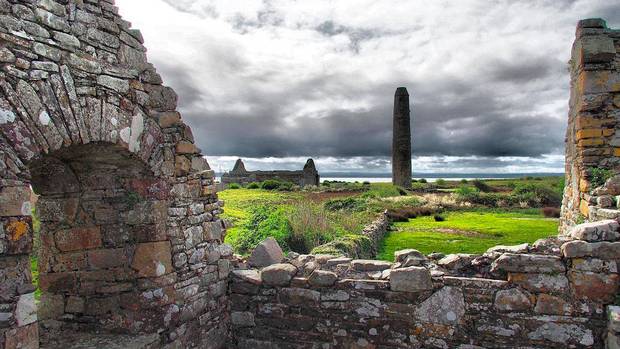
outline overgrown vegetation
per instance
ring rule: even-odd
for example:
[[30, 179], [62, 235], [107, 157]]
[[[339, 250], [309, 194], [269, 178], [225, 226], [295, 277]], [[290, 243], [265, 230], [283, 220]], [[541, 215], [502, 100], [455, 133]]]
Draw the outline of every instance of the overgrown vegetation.
[[590, 182], [593, 188], [595, 188], [604, 185], [607, 180], [612, 177], [614, 173], [611, 170], [602, 168], [590, 168], [589, 170], [591, 178], [590, 177]]
[[[359, 234], [365, 226], [386, 210], [396, 229], [384, 242], [381, 253], [389, 260], [394, 249], [415, 248], [425, 252], [481, 252], [488, 246], [504, 243], [532, 242], [539, 237], [555, 234], [563, 184], [563, 177], [533, 177], [519, 179], [456, 181], [445, 180], [434, 182], [423, 180], [414, 181], [413, 191], [406, 191], [389, 183], [349, 183], [336, 181], [324, 182], [319, 186], [301, 188], [278, 181], [267, 181], [249, 184], [244, 188], [219, 192], [220, 198], [226, 202], [224, 217], [233, 221], [234, 227], [229, 230], [226, 241], [232, 245], [237, 253], [249, 254], [258, 243], [269, 236], [274, 237], [285, 251], [340, 254], [361, 258], [374, 258], [371, 241]], [[462, 225], [469, 221], [472, 225]], [[498, 229], [491, 232], [487, 228]]]
[[504, 182], [505, 187], [494, 188], [484, 181], [476, 180], [472, 182], [473, 186], [464, 184], [454, 191], [459, 201], [489, 207], [519, 207], [523, 208], [534, 207], [559, 207], [562, 199], [563, 181], [550, 182], [546, 181], [538, 182], [534, 181], [520, 182]]

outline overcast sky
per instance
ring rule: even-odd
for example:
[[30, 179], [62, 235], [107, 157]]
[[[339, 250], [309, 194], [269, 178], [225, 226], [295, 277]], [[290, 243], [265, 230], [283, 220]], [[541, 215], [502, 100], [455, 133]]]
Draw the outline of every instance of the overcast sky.
[[339, 0], [286, 1], [282, 0], [117, 0], [121, 15], [144, 34], [149, 59], [168, 84], [176, 90], [183, 119], [192, 127], [196, 141], [215, 170], [229, 170], [237, 156], [246, 159], [247, 169], [301, 168], [307, 157], [314, 157], [319, 171], [352, 171], [389, 172], [393, 94], [397, 86], [407, 86], [412, 101], [413, 172], [563, 172], [563, 144], [568, 105], [569, 77], [567, 67], [576, 24], [579, 18], [604, 17], [610, 27], [620, 27], [620, 2], [608, 0], [548, 0], [514, 1], [468, 0], [449, 1]]

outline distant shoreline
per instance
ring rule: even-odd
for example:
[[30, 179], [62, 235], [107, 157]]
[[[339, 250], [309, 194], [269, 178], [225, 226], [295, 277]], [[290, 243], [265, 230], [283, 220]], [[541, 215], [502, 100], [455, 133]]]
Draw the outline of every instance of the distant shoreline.
[[[464, 179], [468, 180], [481, 179], [515, 179], [527, 177], [549, 177], [564, 176], [564, 173], [468, 173], [428, 173], [420, 174], [414, 173], [412, 179], [418, 180], [423, 178], [430, 182], [434, 182], [439, 179], [454, 180], [460, 180]], [[361, 182], [367, 181], [375, 183], [380, 182], [391, 182], [391, 175], [384, 173], [375, 174], [359, 173], [340, 173], [328, 172], [321, 175], [321, 182], [328, 181]], [[216, 174], [216, 180], [220, 180], [220, 174]]]

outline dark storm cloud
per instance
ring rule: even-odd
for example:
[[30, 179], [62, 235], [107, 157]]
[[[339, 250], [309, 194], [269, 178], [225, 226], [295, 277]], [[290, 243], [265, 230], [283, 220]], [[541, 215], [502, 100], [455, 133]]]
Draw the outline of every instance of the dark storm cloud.
[[[335, 17], [312, 21], [302, 18], [295, 21], [286, 17], [287, 11], [267, 1], [254, 13], [229, 13], [225, 16], [212, 2], [163, 0], [178, 10], [214, 18], [221, 16], [237, 35], [248, 37], [268, 27], [277, 32], [273, 38], [293, 38], [302, 31], [312, 33], [304, 36], [308, 46], [325, 40], [324, 55], [347, 55], [338, 49], [349, 50], [351, 55], [339, 62], [339, 70], [327, 65], [308, 74], [308, 67], [296, 61], [271, 62], [263, 57], [273, 49], [267, 41], [264, 49], [250, 54], [234, 43], [207, 37], [198, 47], [204, 63], [180, 63], [154, 56], [158, 69], [180, 96], [179, 107], [186, 122], [191, 125], [198, 144], [208, 155], [254, 157], [371, 157], [365, 168], [385, 168], [391, 145], [393, 92], [397, 86], [407, 86], [411, 95], [413, 148], [414, 156], [475, 156], [471, 167], [498, 167], [503, 163], [495, 157], [539, 157], [544, 154], [562, 153], [568, 92], [567, 60], [576, 16], [567, 11], [579, 11], [581, 16], [605, 16], [610, 23], [620, 25], [620, 4], [611, 2], [591, 7], [584, 1], [546, 1], [526, 3], [531, 7], [540, 6], [539, 12], [555, 10], [562, 28], [541, 27], [540, 32], [529, 28], [541, 25], [541, 18], [531, 20], [517, 13], [509, 19], [518, 18], [506, 36], [528, 30], [514, 45], [503, 45], [501, 35], [496, 46], [485, 46], [488, 32], [501, 31], [501, 19], [494, 23], [499, 27], [479, 29], [465, 46], [456, 37], [461, 26], [448, 35], [434, 37], [441, 26], [410, 25], [405, 29], [385, 22], [382, 29], [375, 23], [364, 25], [340, 23]], [[373, 50], [380, 51], [363, 66], [353, 68], [356, 59]], [[294, 56], [304, 58], [314, 52], [301, 50]], [[396, 50], [400, 58], [382, 59]], [[542, 40], [548, 43], [549, 51], [536, 44]], [[474, 31], [475, 21], [471, 20], [464, 26]], [[417, 36], [421, 37], [414, 46], [407, 40]], [[424, 66], [424, 70], [409, 69], [414, 65]], [[566, 35], [556, 36], [554, 30], [562, 30]], [[394, 46], [380, 46], [390, 39]], [[389, 74], [381, 69], [391, 64]], [[489, 51], [483, 54], [478, 51], [484, 47]], [[318, 108], [323, 103], [330, 107]]]

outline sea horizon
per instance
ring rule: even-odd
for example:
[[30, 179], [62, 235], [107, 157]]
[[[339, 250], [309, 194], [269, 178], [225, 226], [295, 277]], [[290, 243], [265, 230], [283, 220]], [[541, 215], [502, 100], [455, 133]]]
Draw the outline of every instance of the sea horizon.
[[[411, 180], [417, 180], [424, 179], [430, 182], [434, 182], [440, 179], [451, 180], [495, 179], [507, 179], [529, 177], [547, 177], [564, 176], [564, 173], [556, 172], [502, 173], [494, 173], [491, 172], [487, 173], [414, 173]], [[382, 182], [390, 182], [391, 178], [391, 173], [370, 173], [348, 172], [327, 172], [321, 175], [320, 182], [329, 181], [360, 182], [368, 181], [373, 183]], [[222, 173], [216, 173], [216, 180], [220, 181]]]

